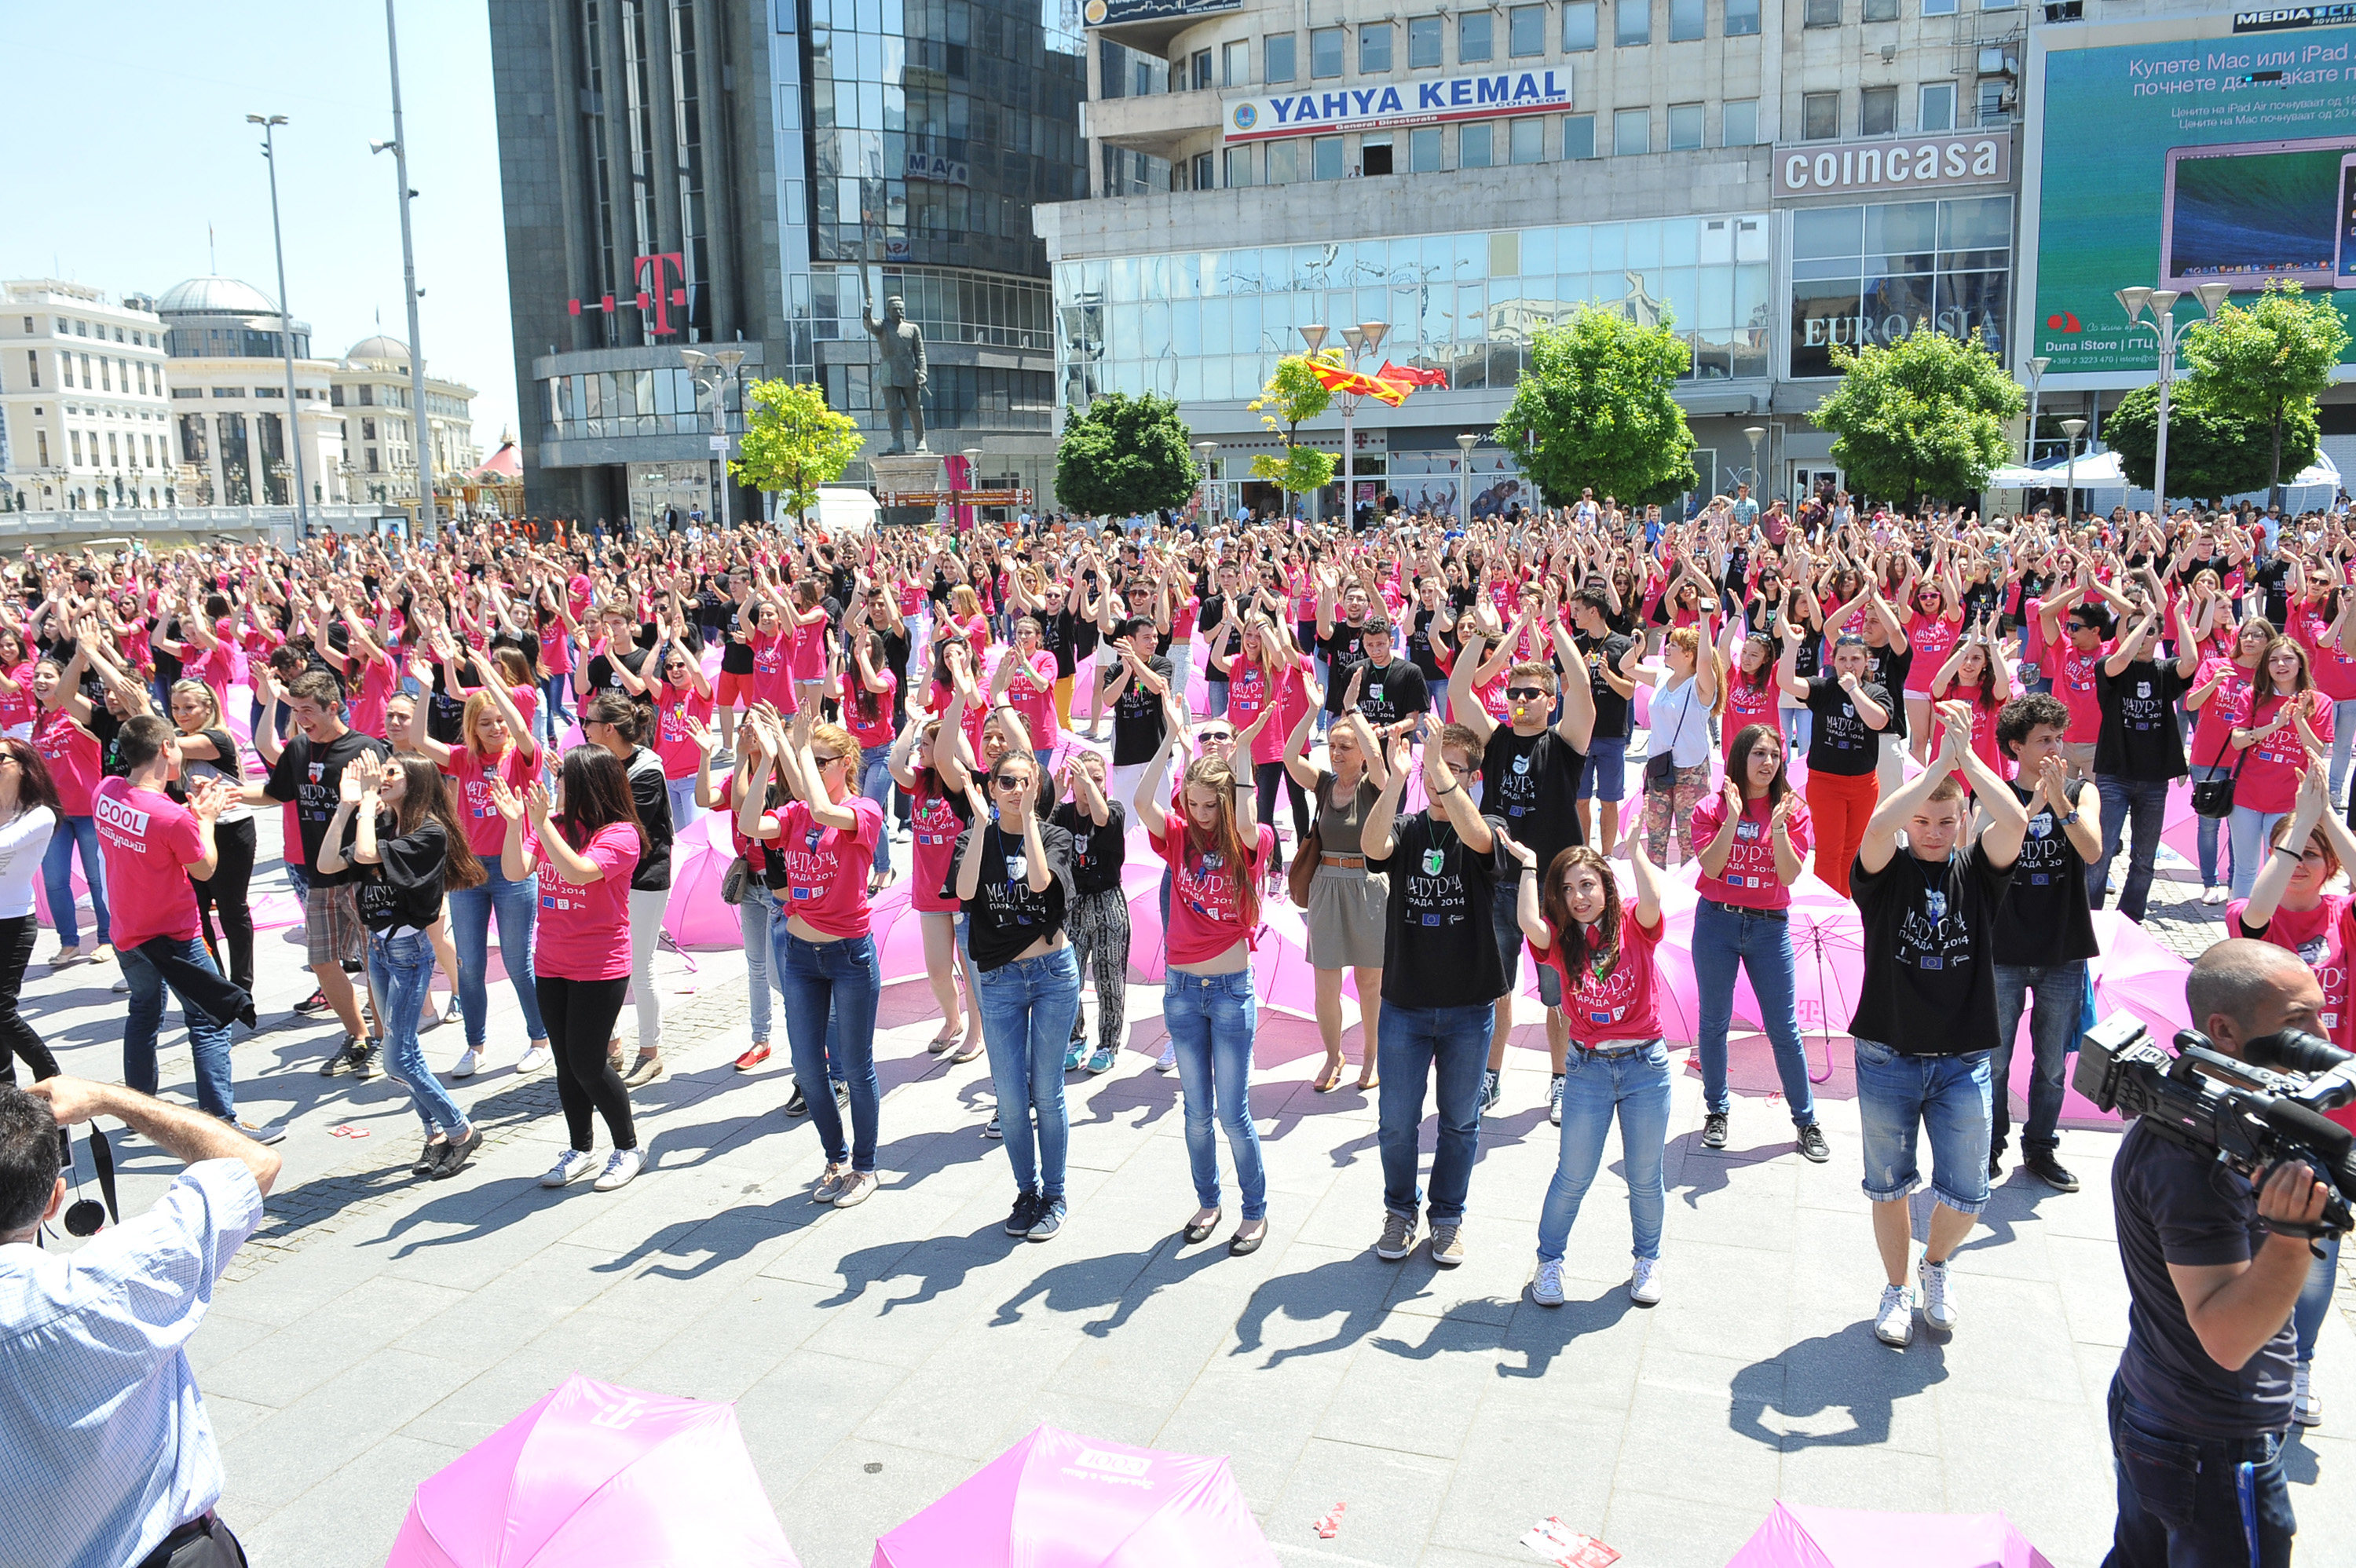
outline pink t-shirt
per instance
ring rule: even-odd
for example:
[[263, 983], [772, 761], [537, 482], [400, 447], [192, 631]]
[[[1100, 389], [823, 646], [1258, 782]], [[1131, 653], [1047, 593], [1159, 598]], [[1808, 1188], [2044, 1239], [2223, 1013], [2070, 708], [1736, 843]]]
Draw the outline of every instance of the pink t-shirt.
[[503, 849], [506, 823], [493, 801], [490, 782], [498, 778], [518, 795], [527, 790], [536, 773], [532, 764], [526, 761], [520, 747], [510, 743], [489, 766], [468, 747], [453, 748], [447, 773], [457, 785], [456, 812], [470, 848], [477, 857], [495, 861]]
[[1174, 811], [1168, 816], [1163, 835], [1148, 835], [1152, 848], [1173, 869], [1169, 923], [1166, 933], [1166, 961], [1173, 965], [1202, 965], [1216, 959], [1253, 934], [1242, 918], [1244, 882], [1257, 878], [1272, 845], [1272, 829], [1261, 826], [1250, 848], [1250, 866], [1239, 869], [1225, 865], [1222, 854], [1197, 852], [1191, 846], [1191, 832], [1182, 815]]
[[755, 630], [748, 640], [754, 653], [754, 685], [755, 699], [774, 704], [781, 713], [791, 714], [798, 709], [793, 688], [790, 657], [791, 632], [772, 635]]
[[783, 901], [787, 917], [798, 916], [825, 936], [842, 940], [868, 935], [871, 917], [865, 881], [882, 830], [883, 808], [864, 796], [848, 795], [839, 805], [855, 815], [855, 828], [847, 830], [820, 826], [806, 802], [789, 802], [777, 813], [782, 830], [773, 848], [780, 854], [789, 883]]
[[2212, 677], [2220, 677], [2216, 688], [2198, 709], [2195, 732], [2188, 761], [2197, 766], [2232, 766], [2236, 755], [2232, 743], [2231, 730], [2246, 724], [2255, 673], [2227, 658], [2204, 659], [2192, 685], [2206, 685]]
[[1026, 661], [1019, 650], [1011, 649], [1001, 657], [1014, 662], [1015, 671], [1006, 688], [1006, 700], [1023, 720], [1034, 746], [1048, 747], [1056, 743], [1059, 734], [1054, 701], [1055, 678], [1055, 655], [1044, 649], [1031, 654]]
[[678, 687], [658, 682], [655, 691], [657, 712], [657, 753], [660, 757], [667, 780], [674, 781], [696, 775], [701, 753], [686, 724], [691, 718], [709, 725], [713, 716], [713, 698], [697, 693], [692, 686]]
[[[1973, 720], [1971, 748], [2000, 778], [2011, 778], [2017, 770], [2017, 764], [2003, 755], [1996, 736], [1996, 726], [2001, 705], [1980, 700], [1976, 696], [1957, 694], [1951, 690], [1949, 699], [1965, 701], [1970, 705]], [[1933, 731], [1931, 757], [1934, 762], [1944, 752], [1945, 732], [1943, 725]], [[1965, 787], [1970, 787], [1967, 776]]]
[[2341, 653], [2338, 639], [2331, 635], [2331, 623], [2321, 615], [2302, 611], [2292, 613], [2292, 635], [2308, 650], [2312, 678], [2317, 688], [2335, 702], [2356, 699], [2356, 655]]
[[2072, 717], [2064, 737], [2067, 742], [2092, 744], [2098, 740], [2101, 720], [2096, 672], [2102, 662], [2113, 653], [2115, 645], [2108, 638], [2094, 650], [2081, 653], [2067, 639], [2052, 645], [2056, 660], [2052, 670], [2053, 694], [2062, 702]]
[[[2242, 767], [2234, 790], [2234, 805], [2263, 813], [2285, 813], [2294, 809], [2300, 774], [2307, 766], [2307, 756], [2296, 720], [2253, 744]], [[2328, 744], [2333, 738], [2334, 707], [2320, 692], [2309, 693], [2314, 708], [2308, 717], [2308, 726], [2318, 741]], [[2255, 701], [2248, 727], [2255, 730], [2272, 723], [2288, 698], [2274, 697]]]
[[[1599, 979], [1586, 957], [1583, 931], [1558, 935], [1547, 950], [1530, 949], [1536, 963], [1554, 965], [1562, 978], [1562, 1008], [1572, 1041], [1587, 1049], [1606, 1041], [1647, 1040], [1661, 1035], [1655, 997], [1655, 950], [1666, 926], [1663, 919], [1648, 931], [1636, 922], [1634, 900], [1625, 902], [1620, 925], [1620, 953], [1611, 974]], [[1566, 950], [1574, 945], [1580, 948], [1575, 961]]]
[[1754, 688], [1745, 677], [1737, 673], [1727, 677], [1726, 699], [1721, 722], [1722, 756], [1730, 756], [1736, 737], [1743, 729], [1755, 723], [1773, 728], [1778, 726], [1779, 688], [1772, 678]]
[[91, 815], [93, 789], [102, 774], [102, 755], [97, 738], [77, 723], [64, 708], [48, 710], [36, 723], [32, 741], [48, 766], [59, 795], [61, 815], [69, 818]]
[[542, 851], [538, 869], [539, 906], [534, 949], [534, 967], [540, 976], [566, 979], [596, 980], [627, 976], [631, 964], [631, 933], [628, 906], [629, 881], [642, 850], [638, 830], [628, 822], [616, 822], [600, 830], [576, 851], [603, 873], [600, 881], [578, 885], [565, 880]]
[[825, 678], [827, 667], [826, 655], [830, 625], [822, 614], [819, 619], [808, 624], [797, 624], [792, 629], [792, 649], [790, 656], [790, 667], [793, 679], [801, 682], [821, 681]]
[[91, 807], [101, 845], [112, 916], [112, 937], [114, 946], [126, 950], [158, 936], [185, 940], [195, 937], [199, 930], [198, 903], [185, 867], [202, 859], [201, 840], [195, 815], [160, 792], [134, 787], [123, 778], [106, 778], [98, 784]]
[[[1700, 896], [1732, 907], [1768, 910], [1787, 908], [1791, 902], [1790, 890], [1779, 874], [1770, 825], [1772, 812], [1766, 798], [1748, 799], [1735, 828], [1735, 842], [1719, 876], [1701, 875], [1697, 887]], [[1692, 830], [1695, 843], [1714, 842], [1720, 833], [1726, 814], [1722, 794], [1706, 796], [1692, 811]], [[1804, 864], [1813, 847], [1812, 821], [1804, 805], [1795, 805], [1787, 819], [1788, 835], [1795, 856]]]
[[949, 796], [920, 789], [911, 796], [912, 878], [912, 903], [919, 912], [955, 913], [961, 910], [958, 901], [940, 895], [947, 882], [958, 840], [967, 822], [952, 805]]
[[1931, 681], [1954, 651], [1962, 629], [1960, 621], [1951, 621], [1943, 616], [1926, 616], [1917, 612], [1910, 617], [1906, 629], [1912, 657], [1909, 667], [1907, 694], [1928, 698]]
[[351, 691], [348, 710], [348, 725], [355, 731], [380, 738], [386, 737], [386, 706], [397, 685], [395, 662], [390, 656], [380, 653], [372, 659], [347, 656], [347, 688]]
[[881, 672], [884, 688], [879, 692], [864, 693], [864, 699], [872, 707], [872, 717], [862, 717], [861, 694], [856, 693], [841, 704], [844, 725], [863, 749], [892, 743], [895, 737], [893, 718], [893, 707], [899, 677], [888, 671]]
[[31, 687], [36, 664], [28, 660], [7, 671], [8, 678], [16, 682], [19, 689], [12, 694], [0, 690], [0, 727], [32, 723], [38, 715], [38, 704]]

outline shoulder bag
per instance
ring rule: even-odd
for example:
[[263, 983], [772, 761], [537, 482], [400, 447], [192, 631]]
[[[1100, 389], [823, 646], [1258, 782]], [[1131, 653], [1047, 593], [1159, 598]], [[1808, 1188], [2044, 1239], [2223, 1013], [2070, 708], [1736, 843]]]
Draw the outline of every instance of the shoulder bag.
[[1323, 773], [1318, 780], [1316, 800], [1309, 829], [1297, 847], [1295, 856], [1287, 874], [1290, 895], [1295, 905], [1304, 910], [1309, 907], [1311, 888], [1322, 860], [1322, 818], [1333, 778], [1331, 773]]
[[1697, 676], [1688, 677], [1687, 693], [1680, 709], [1678, 720], [1668, 747], [1658, 754], [1648, 757], [1644, 769], [1644, 786], [1647, 791], [1667, 792], [1674, 789], [1676, 773], [1675, 748], [1696, 696], [1692, 688], [1697, 680]]
[[[2234, 806], [2235, 785], [2239, 773], [2248, 759], [2250, 748], [2245, 748], [2230, 775], [2222, 780], [2211, 779], [2197, 783], [2191, 787], [2190, 801], [2193, 811], [2202, 818], [2219, 819], [2229, 816]], [[2223, 751], [2231, 744], [2231, 727], [2229, 723], [2226, 736], [2210, 767], [2221, 764]]]

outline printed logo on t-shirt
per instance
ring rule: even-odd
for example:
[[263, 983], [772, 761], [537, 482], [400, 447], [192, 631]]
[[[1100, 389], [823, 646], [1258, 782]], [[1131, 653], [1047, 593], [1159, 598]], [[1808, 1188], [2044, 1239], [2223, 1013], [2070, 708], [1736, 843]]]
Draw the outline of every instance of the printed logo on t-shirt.
[[1943, 888], [1925, 889], [1921, 907], [1907, 909], [1899, 925], [1897, 960], [1902, 965], [1932, 972], [1970, 964], [1971, 933], [1960, 910], [1954, 908]]
[[1241, 922], [1239, 879], [1219, 874], [1224, 867], [1224, 855], [1213, 851], [1197, 859], [1183, 854], [1173, 872], [1173, 893], [1193, 912], [1215, 923], [1233, 923]]
[[98, 825], [118, 847], [138, 853], [145, 853], [145, 840], [151, 816], [121, 796], [100, 794], [93, 800], [93, 814]]

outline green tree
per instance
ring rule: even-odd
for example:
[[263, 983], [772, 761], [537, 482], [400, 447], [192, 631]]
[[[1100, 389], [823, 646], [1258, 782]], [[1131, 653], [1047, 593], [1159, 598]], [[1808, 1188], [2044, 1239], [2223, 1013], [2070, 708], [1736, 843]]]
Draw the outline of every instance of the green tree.
[[[2171, 496], [2213, 499], [2256, 490], [2268, 485], [2273, 471], [2267, 422], [2258, 415], [2221, 409], [2185, 393], [2198, 383], [2178, 382], [2178, 395], [2171, 397], [2169, 423], [2169, 490]], [[2132, 485], [2148, 489], [2153, 484], [2157, 442], [2157, 388], [2148, 384], [2126, 393], [2116, 410], [2104, 418], [2102, 434], [2108, 446], [2120, 456], [2122, 471]], [[2294, 474], [2315, 460], [2318, 432], [2313, 401], [2295, 402], [2286, 413], [2282, 456]]]
[[[2283, 474], [2300, 472], [2314, 457], [2286, 462], [2297, 453], [2285, 448], [2302, 409], [2311, 427], [2319, 395], [2328, 388], [2351, 336], [2329, 293], [2308, 295], [2296, 282], [2270, 280], [2254, 304], [2225, 306], [2186, 334], [2182, 352], [2193, 373], [2190, 398], [2213, 411], [2254, 421], [2269, 449], [2265, 476], [2272, 501], [2280, 502]], [[2171, 475], [2174, 472], [2175, 421], [2170, 417]]]
[[1644, 326], [1615, 311], [1586, 305], [1565, 325], [1538, 330], [1507, 408], [1491, 438], [1510, 452], [1548, 505], [1568, 505], [1588, 485], [1628, 504], [1660, 504], [1695, 487], [1699, 478], [1692, 456], [1696, 443], [1672, 390], [1691, 364], [1690, 349], [1664, 315], [1660, 325]]
[[818, 486], [837, 481], [864, 443], [852, 417], [829, 408], [820, 387], [777, 379], [752, 380], [745, 389], [745, 430], [741, 441], [742, 456], [729, 465], [737, 477], [779, 496], [784, 505], [800, 517], [816, 500]]
[[[1297, 443], [1298, 426], [1323, 414], [1331, 404], [1333, 394], [1318, 380], [1306, 356], [1291, 356], [1281, 358], [1259, 397], [1247, 406], [1261, 415], [1263, 426], [1277, 435], [1284, 449], [1281, 455], [1259, 453], [1252, 459], [1251, 473], [1257, 478], [1274, 483], [1290, 495], [1316, 493], [1330, 482], [1338, 464], [1338, 456]], [[1342, 362], [1338, 351], [1328, 351], [1323, 361], [1337, 366]]]
[[1174, 400], [1151, 394], [1133, 399], [1118, 392], [1099, 397], [1087, 410], [1070, 415], [1056, 454], [1055, 488], [1060, 504], [1097, 516], [1124, 516], [1183, 506], [1200, 476], [1190, 450], [1191, 430], [1180, 418]]
[[1976, 335], [1967, 341], [1918, 326], [1916, 330], [1887, 347], [1869, 345], [1858, 354], [1836, 346], [1832, 357], [1844, 379], [1810, 417], [1816, 427], [1835, 432], [1830, 454], [1854, 489], [1893, 500], [1958, 499], [1980, 492], [1990, 471], [2008, 461], [2012, 446], [2004, 426], [2025, 407], [2025, 393]]

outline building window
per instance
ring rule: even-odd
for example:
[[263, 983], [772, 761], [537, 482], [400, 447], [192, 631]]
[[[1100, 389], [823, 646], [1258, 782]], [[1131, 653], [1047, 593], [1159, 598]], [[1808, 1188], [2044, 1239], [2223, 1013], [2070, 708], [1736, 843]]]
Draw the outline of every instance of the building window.
[[37, 351], [28, 350], [27, 352], [30, 379], [29, 385], [32, 389], [40, 389], [41, 384], [39, 356]]
[[1804, 27], [1837, 27], [1841, 22], [1841, 0], [1804, 0]]
[[1615, 41], [1618, 46], [1625, 47], [1647, 44], [1650, 38], [1650, 0], [1615, 0]]
[[1483, 10], [1464, 12], [1459, 15], [1459, 63], [1488, 62], [1494, 56], [1493, 15]]
[[1899, 15], [1898, 0], [1863, 0], [1861, 19], [1868, 23], [1897, 21]]
[[48, 466], [50, 462], [47, 430], [36, 431], [38, 465], [45, 468]]
[[1757, 142], [1757, 100], [1745, 101], [1728, 101], [1722, 106], [1722, 144], [1729, 147], [1751, 145]]
[[1311, 74], [1313, 79], [1333, 79], [1344, 75], [1344, 28], [1335, 27], [1312, 28], [1310, 33], [1311, 49]]
[[1616, 111], [1613, 119], [1613, 148], [1615, 156], [1641, 155], [1649, 153], [1649, 110], [1640, 108]]
[[1273, 185], [1294, 183], [1302, 178], [1302, 144], [1297, 139], [1272, 141], [1267, 147], [1267, 183]]
[[1412, 129], [1408, 134], [1409, 173], [1440, 172], [1443, 165], [1441, 128], [1437, 125]]
[[1804, 94], [1803, 100], [1803, 138], [1808, 140], [1836, 139], [1839, 132], [1839, 94], [1836, 92]]
[[1312, 138], [1312, 178], [1318, 180], [1339, 180], [1345, 176], [1344, 139], [1338, 135]]
[[216, 386], [211, 389], [211, 396], [217, 400], [241, 400], [245, 395], [244, 389], [233, 387], [225, 388]]
[[1673, 151], [1701, 148], [1704, 144], [1704, 105], [1697, 103], [1672, 104], [1668, 109], [1668, 148]]
[[1466, 123], [1460, 128], [1459, 166], [1463, 169], [1493, 166], [1493, 135], [1494, 126], [1492, 123]]
[[1193, 161], [1193, 183], [1196, 190], [1209, 190], [1215, 188], [1215, 160], [1211, 153], [1205, 152], [1195, 155]]
[[1562, 46], [1566, 53], [1595, 49], [1597, 41], [1596, 0], [1569, 0], [1563, 7]]
[[1226, 42], [1222, 47], [1222, 85], [1230, 88], [1243, 87], [1249, 84], [1249, 45], [1248, 39]]
[[1393, 49], [1393, 25], [1387, 22], [1363, 23], [1359, 27], [1359, 72], [1363, 75], [1387, 74], [1392, 69]]
[[1860, 134], [1868, 136], [1887, 135], [1896, 133], [1898, 89], [1893, 86], [1862, 88], [1860, 94]]
[[1265, 81], [1271, 84], [1290, 82], [1296, 79], [1296, 37], [1292, 33], [1268, 35], [1263, 41], [1263, 62]]
[[1230, 187], [1244, 187], [1258, 185], [1258, 148], [1251, 145], [1224, 149], [1225, 184]]
[[1688, 41], [1701, 39], [1706, 36], [1706, 0], [1670, 0], [1669, 34], [1670, 41]]
[[1362, 138], [1360, 155], [1361, 170], [1364, 176], [1370, 177], [1391, 175], [1394, 171], [1394, 139], [1387, 133], [1381, 134], [1368, 133]]
[[1983, 126], [2003, 125], [2010, 119], [2010, 101], [2011, 84], [2008, 79], [1984, 79], [1978, 85], [1977, 124]]
[[377, 422], [373, 418], [364, 418], [361, 422], [362, 426], [362, 437], [364, 441], [372, 442], [378, 440]]
[[82, 466], [80, 432], [71, 430], [69, 433], [71, 454], [71, 465], [77, 467]]
[[1595, 140], [1595, 117], [1591, 114], [1566, 115], [1563, 123], [1563, 157], [1567, 160], [1591, 159], [1596, 155]]
[[1435, 16], [1410, 17], [1408, 23], [1409, 69], [1437, 68], [1442, 65], [1442, 27], [1440, 18]]
[[1957, 8], [1957, 0], [1922, 0], [1922, 15], [1925, 16], [1955, 15]]
[[1191, 87], [1195, 90], [1209, 89], [1213, 84], [1211, 50], [1205, 49], [1194, 51], [1192, 58]]
[[1546, 30], [1547, 10], [1545, 6], [1533, 5], [1513, 6], [1508, 10], [1509, 55], [1515, 58], [1539, 56], [1546, 52]]
[[1919, 129], [1923, 132], [1949, 132], [1954, 128], [1955, 96], [1955, 84], [1952, 82], [1927, 83], [1921, 87]]
[[[2007, 349], [2009, 291], [2011, 199], [2001, 196], [1943, 200], [1916, 199], [1872, 206], [1796, 209], [1791, 216], [1792, 274], [1787, 374], [1794, 378], [1823, 378], [1837, 374], [1830, 359], [1833, 347], [1887, 346], [1926, 326], [1961, 337], [1975, 332], [2000, 357]], [[1738, 297], [1736, 325], [1747, 325], [1746, 302]]]
[[1533, 164], [1542, 162], [1545, 157], [1545, 125], [1541, 117], [1525, 116], [1508, 122], [1509, 161], [1514, 164]]

